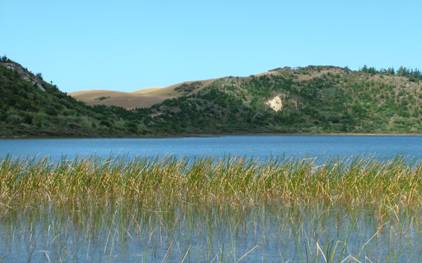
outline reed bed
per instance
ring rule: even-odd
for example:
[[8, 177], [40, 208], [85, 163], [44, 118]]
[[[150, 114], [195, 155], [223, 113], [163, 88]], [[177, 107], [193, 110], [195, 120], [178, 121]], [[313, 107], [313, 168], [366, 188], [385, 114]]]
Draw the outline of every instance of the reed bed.
[[365, 160], [334, 161], [318, 164], [311, 160], [274, 160], [262, 161], [238, 158], [185, 160], [173, 158], [151, 159], [92, 159], [63, 160], [55, 163], [48, 160], [23, 160], [7, 158], [0, 162], [0, 258], [9, 261], [79, 261], [102, 262], [107, 261], [178, 262], [376, 262], [419, 261], [422, 257], [419, 245], [422, 239], [422, 226], [420, 222], [422, 203], [422, 164], [410, 164], [399, 158], [389, 161]]
[[392, 211], [398, 214], [401, 209], [419, 208], [422, 204], [422, 164], [411, 165], [398, 158], [391, 161], [382, 161], [358, 159], [350, 161], [333, 161], [320, 165], [310, 160], [280, 161], [274, 160], [261, 162], [254, 160], [231, 158], [220, 160], [205, 159], [191, 160], [183, 160], [172, 158], [158, 159], [110, 160], [100, 160], [93, 158], [85, 160], [62, 161], [54, 163], [45, 160], [15, 160], [7, 158], [0, 162], [0, 203], [2, 213], [15, 209], [48, 203], [56, 205], [82, 205], [87, 202], [99, 205], [127, 205], [153, 209], [169, 207], [186, 203], [201, 206], [217, 206], [221, 205], [241, 208], [274, 203], [281, 203], [286, 206], [307, 206], [315, 204], [353, 208], [369, 207], [381, 211]]

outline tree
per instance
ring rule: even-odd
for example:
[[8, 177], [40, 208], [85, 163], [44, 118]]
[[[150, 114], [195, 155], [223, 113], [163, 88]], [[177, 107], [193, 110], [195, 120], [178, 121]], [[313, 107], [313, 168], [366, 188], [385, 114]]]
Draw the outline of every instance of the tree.
[[395, 75], [395, 69], [391, 67], [387, 69], [386, 70], [386, 74], [393, 75]]
[[402, 66], [397, 70], [397, 75], [402, 76], [408, 76], [410, 71], [406, 68]]
[[36, 76], [38, 79], [43, 80], [42, 74], [41, 73], [37, 73]]

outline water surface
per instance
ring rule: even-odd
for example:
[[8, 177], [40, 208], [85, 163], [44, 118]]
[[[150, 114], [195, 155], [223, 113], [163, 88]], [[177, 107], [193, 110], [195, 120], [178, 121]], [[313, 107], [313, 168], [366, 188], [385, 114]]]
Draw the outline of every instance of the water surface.
[[307, 208], [278, 206], [274, 207], [259, 207], [241, 210], [228, 208], [224, 209], [182, 207], [174, 209], [140, 210], [128, 209], [124, 206], [113, 209], [92, 206], [86, 210], [58, 209], [28, 209], [0, 218], [0, 260], [7, 262], [216, 262], [328, 262], [398, 262], [422, 262], [422, 229], [417, 214], [405, 215], [383, 219], [376, 216], [376, 212], [364, 210], [345, 211], [341, 208], [328, 208], [319, 207]]
[[124, 139], [24, 139], [0, 140], [0, 158], [9, 155], [16, 157], [49, 157], [54, 160], [65, 156], [69, 158], [91, 156], [106, 157], [115, 156], [144, 157], [171, 156], [192, 158], [199, 157], [207, 157], [220, 158], [228, 156], [242, 156], [260, 159], [277, 158], [315, 158], [321, 161], [334, 158], [346, 158], [364, 156], [370, 156], [377, 159], [384, 160], [393, 158], [399, 155], [418, 160], [422, 159], [422, 136], [223, 136], [219, 137], [199, 137]]
[[[229, 207], [221, 210], [222, 205], [196, 208], [187, 203], [176, 207], [159, 207], [147, 209], [133, 203], [122, 203], [116, 206], [100, 206], [90, 202], [70, 205], [48, 204], [20, 209], [9, 209], [0, 202], [0, 262], [194, 262], [326, 262], [326, 257], [333, 262], [354, 262], [352, 256], [361, 262], [422, 262], [422, 239], [421, 214], [420, 210], [396, 213], [392, 208], [390, 215], [383, 215], [370, 209], [347, 210], [340, 207], [287, 207], [282, 204], [236, 209]], [[320, 162], [336, 158], [370, 157], [380, 160], [389, 160], [400, 155], [409, 160], [422, 161], [422, 136], [222, 136], [218, 137], [200, 137], [145, 139], [22, 139], [0, 140], [0, 159], [9, 155], [14, 158], [36, 158], [48, 157], [54, 161], [65, 157], [69, 159], [94, 156], [105, 158], [116, 156], [139, 157], [156, 157], [173, 156], [184, 158], [243, 156], [263, 160], [271, 158], [314, 158]]]

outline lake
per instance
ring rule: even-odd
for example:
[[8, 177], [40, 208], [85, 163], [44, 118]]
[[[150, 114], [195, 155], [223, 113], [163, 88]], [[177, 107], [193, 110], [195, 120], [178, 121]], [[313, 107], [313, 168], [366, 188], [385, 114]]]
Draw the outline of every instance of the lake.
[[199, 209], [187, 207], [174, 210], [159, 211], [115, 209], [107, 211], [101, 207], [93, 207], [83, 213], [74, 212], [70, 209], [28, 209], [3, 217], [0, 222], [0, 258], [7, 262], [175, 262], [213, 262], [345, 262], [421, 262], [422, 257], [421, 252], [422, 233], [420, 221], [417, 216], [399, 216], [400, 223], [393, 219], [379, 222], [373, 211], [345, 211], [341, 209], [307, 208], [285, 208], [279, 207], [260, 207], [242, 210], [203, 208]]
[[[108, 173], [103, 168], [97, 169], [99, 173], [84, 179], [80, 176], [91, 170], [70, 164], [57, 168], [57, 173], [41, 172], [41, 166], [35, 166], [32, 174], [39, 172], [41, 176], [53, 175], [48, 179], [23, 181], [26, 166], [11, 169], [6, 159], [0, 172], [0, 262], [206, 262], [422, 262], [422, 241], [421, 208], [413, 206], [409, 209], [386, 205], [381, 209], [376, 209], [381, 202], [373, 202], [373, 207], [346, 205], [332, 205], [321, 202], [313, 203], [306, 206], [299, 203], [268, 202], [262, 201], [252, 205], [243, 199], [237, 203], [181, 201], [170, 199], [161, 202], [156, 198], [148, 199], [150, 195], [142, 195], [144, 199], [119, 199], [127, 189], [130, 181], [113, 196], [108, 190], [102, 198], [96, 198], [95, 191], [107, 185], [108, 179], [86, 187], [86, 196], [69, 194], [73, 188]], [[220, 159], [226, 157], [247, 157], [265, 161], [274, 158], [299, 159], [312, 158], [319, 162], [335, 159], [370, 158], [382, 161], [403, 156], [407, 161], [422, 161], [422, 136], [237, 136], [123, 139], [0, 139], [0, 159], [10, 156], [14, 158], [48, 158], [54, 161], [95, 156], [100, 158], [117, 157], [131, 158], [140, 157], [152, 158], [170, 156], [192, 159], [206, 157]], [[407, 191], [393, 189], [413, 189], [416, 194], [410, 197], [420, 196], [420, 183], [417, 179], [387, 186], [376, 192], [373, 184], [387, 182], [377, 175], [379, 171], [369, 170], [367, 181], [359, 186], [367, 195], [392, 191], [390, 201], [394, 204], [403, 204]], [[148, 172], [146, 178], [141, 177], [143, 169], [134, 166], [132, 179], [145, 180], [155, 176]], [[137, 190], [152, 185], [150, 193], [158, 192], [161, 176], [158, 172], [157, 186], [142, 182]], [[400, 165], [384, 171], [383, 175], [395, 177], [399, 172]], [[68, 169], [70, 174], [69, 181], [60, 181], [59, 172]], [[31, 203], [41, 193], [46, 193], [46, 201]], [[63, 187], [60, 182], [73, 182], [57, 191], [55, 187]], [[356, 190], [357, 195], [361, 193], [357, 185], [346, 189]], [[304, 183], [298, 180], [291, 187], [300, 187]], [[335, 191], [328, 196], [335, 198], [342, 194]], [[118, 166], [112, 175], [119, 175]], [[314, 180], [313, 176], [307, 176], [305, 180]], [[170, 187], [165, 190], [173, 193], [174, 188]], [[168, 178], [176, 178], [173, 171]], [[69, 189], [68, 195], [59, 195]], [[319, 186], [311, 189], [318, 192]], [[190, 191], [175, 191], [184, 194]], [[375, 177], [379, 182], [369, 180]], [[163, 196], [163, 191], [156, 196]], [[403, 171], [414, 171], [410, 168]]]
[[118, 156], [139, 157], [156, 157], [171, 156], [192, 158], [203, 157], [220, 158], [230, 156], [250, 157], [259, 159], [278, 158], [315, 158], [320, 161], [335, 158], [370, 157], [382, 160], [391, 159], [399, 155], [403, 156], [411, 160], [422, 160], [422, 136], [220, 136], [218, 137], [197, 137], [125, 139], [22, 139], [0, 140], [0, 158], [10, 155], [14, 157], [48, 157], [54, 160], [63, 157], [69, 158], [93, 156], [104, 157]]

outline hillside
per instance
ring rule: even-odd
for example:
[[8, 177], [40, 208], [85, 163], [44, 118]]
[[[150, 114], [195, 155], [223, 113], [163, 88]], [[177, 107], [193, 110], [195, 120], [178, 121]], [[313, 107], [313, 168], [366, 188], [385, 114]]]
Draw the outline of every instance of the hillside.
[[134, 135], [133, 128], [128, 120], [126, 111], [116, 107], [90, 107], [68, 96], [59, 90], [55, 86], [45, 82], [40, 74], [35, 75], [23, 67], [19, 64], [2, 57], [0, 64], [0, 135], [4, 137], [27, 136], [111, 136]]
[[152, 92], [122, 92], [103, 90], [89, 90], [85, 91], [82, 91], [70, 93], [68, 94], [77, 100], [93, 106], [95, 105], [116, 106], [124, 108], [130, 110], [130, 109], [139, 108], [149, 107], [153, 105], [161, 102], [166, 99], [173, 98], [171, 95], [165, 94], [155, 94]]
[[[152, 106], [152, 105], [160, 103], [167, 99], [177, 98], [177, 97], [190, 95], [192, 93], [188, 90], [184, 90], [183, 88], [188, 82], [184, 83], [178, 84], [163, 88], [151, 88], [138, 90], [134, 92], [125, 92], [105, 90], [84, 90], [70, 93], [68, 94], [77, 100], [92, 106], [98, 105], [111, 106], [118, 106], [130, 110], [138, 108], [147, 108]], [[205, 83], [210, 81], [204, 81]]]
[[[172, 133], [203, 133], [238, 132], [323, 133], [339, 132], [344, 133], [422, 133], [422, 79], [419, 72], [400, 69], [398, 73], [389, 71], [376, 71], [370, 68], [357, 71], [337, 67], [311, 66], [297, 69], [287, 68], [276, 69], [259, 75], [247, 77], [230, 77], [213, 80], [205, 89], [200, 85], [191, 84], [190, 89], [199, 89], [197, 93], [165, 101], [148, 109], [138, 110], [140, 116], [148, 115], [143, 122], [149, 127]], [[279, 111], [274, 109], [274, 102], [278, 102]]]
[[[420, 72], [401, 69], [396, 72], [392, 70], [377, 71], [371, 68], [365, 68], [359, 71], [352, 71], [346, 68], [326, 66], [311, 66], [303, 68], [279, 68], [260, 74], [247, 77], [227, 77], [213, 80], [184, 82], [164, 89], [151, 90], [137, 95], [141, 97], [165, 96], [157, 101], [150, 100], [150, 105], [133, 105], [127, 108], [137, 108], [132, 110], [111, 106], [90, 106], [80, 102], [60, 91], [54, 86], [42, 80], [41, 76], [33, 74], [15, 62], [3, 59], [0, 64], [0, 134], [5, 137], [20, 136], [146, 136], [236, 133], [422, 133], [422, 78]], [[84, 95], [91, 94], [93, 98], [99, 95], [94, 92], [85, 92]]]

